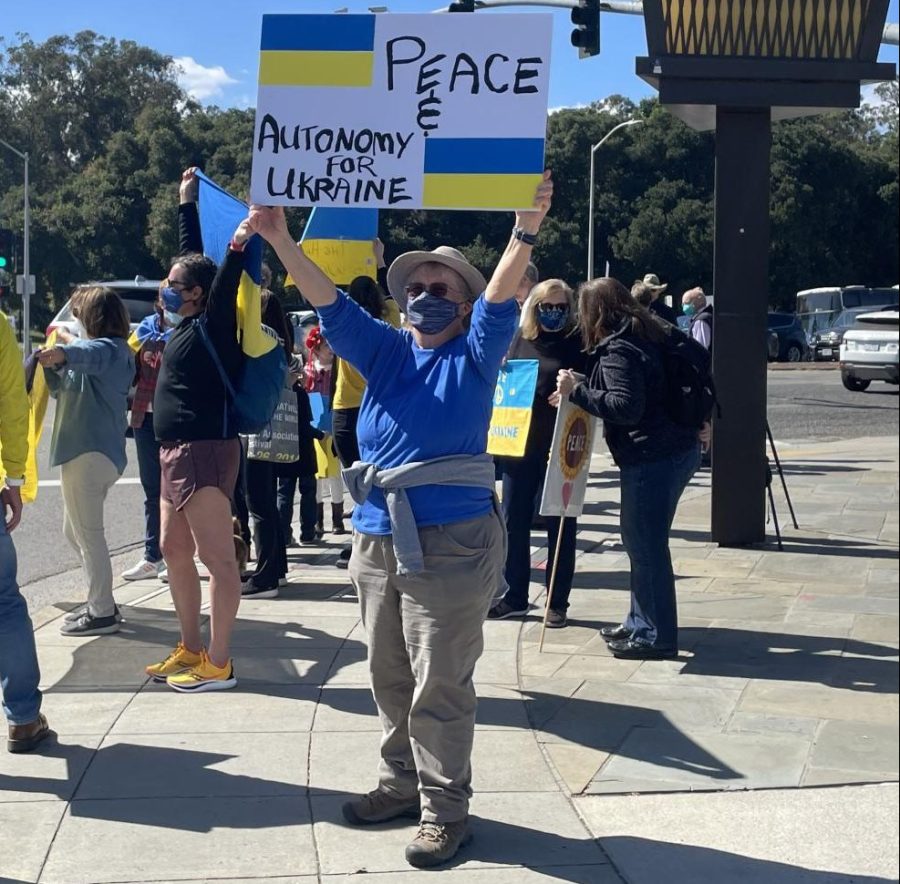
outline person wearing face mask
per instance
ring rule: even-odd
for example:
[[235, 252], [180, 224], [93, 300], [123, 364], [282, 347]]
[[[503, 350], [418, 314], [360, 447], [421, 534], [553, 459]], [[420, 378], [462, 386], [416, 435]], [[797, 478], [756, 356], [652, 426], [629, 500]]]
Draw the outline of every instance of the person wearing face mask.
[[536, 191], [534, 210], [517, 212], [514, 230], [489, 284], [458, 250], [446, 246], [399, 256], [388, 269], [388, 288], [408, 318], [402, 331], [376, 319], [337, 288], [295, 244], [280, 209], [252, 207], [250, 225], [267, 239], [320, 318], [323, 333], [336, 353], [353, 365], [367, 381], [357, 426], [361, 460], [343, 473], [354, 501], [354, 542], [348, 571], [357, 592], [367, 639], [372, 688], [384, 731], [377, 789], [344, 804], [343, 815], [351, 825], [370, 825], [406, 815], [420, 818], [418, 833], [406, 850], [406, 861], [419, 868], [445, 864], [467, 840], [476, 700], [472, 674], [483, 649], [482, 627], [505, 562], [505, 529], [494, 494], [494, 463], [485, 451], [497, 374], [519, 321], [515, 295], [553, 194], [549, 171]]
[[[503, 510], [508, 536], [505, 576], [508, 588], [503, 598], [490, 609], [488, 619], [505, 619], [527, 615], [531, 565], [530, 539], [534, 501], [545, 475], [555, 426], [557, 409], [549, 402], [556, 390], [558, 373], [565, 368], [583, 374], [585, 361], [580, 337], [571, 333], [575, 330], [575, 304], [572, 289], [559, 279], [551, 279], [537, 284], [525, 302], [521, 327], [509, 352], [509, 359], [529, 359], [538, 361], [538, 377], [532, 411], [532, 417], [523, 458], [501, 458]], [[552, 628], [564, 628], [575, 563], [577, 523], [575, 518], [565, 520], [556, 579], [547, 625]], [[556, 549], [561, 521], [558, 517], [546, 517], [548, 548], [552, 552]], [[545, 579], [550, 580], [551, 572], [548, 568]]]
[[682, 313], [689, 318], [690, 336], [711, 352], [713, 348], [713, 329], [714, 321], [713, 306], [708, 303], [702, 288], [696, 287], [685, 292], [682, 298]]
[[138, 457], [139, 475], [144, 494], [145, 534], [144, 553], [140, 561], [121, 575], [123, 580], [132, 581], [158, 577], [165, 568], [160, 545], [160, 445], [155, 436], [153, 417], [153, 401], [161, 363], [163, 350], [173, 331], [164, 318], [161, 296], [162, 284], [154, 312], [143, 320], [129, 338], [129, 344], [134, 352], [137, 365], [134, 399], [132, 405], [130, 421]]
[[[240, 465], [241, 447], [237, 432], [229, 424], [227, 394], [218, 370], [202, 336], [201, 323], [231, 382], [236, 383], [243, 359], [237, 332], [237, 293], [244, 266], [243, 248], [253, 234], [246, 219], [237, 227], [220, 267], [197, 251], [202, 244], [197, 203], [197, 185], [193, 168], [183, 174], [179, 212], [181, 255], [172, 263], [162, 295], [165, 320], [175, 328], [164, 350], [153, 404], [154, 428], [161, 447], [161, 536], [170, 587], [182, 634], [176, 647], [163, 662], [146, 667], [147, 675], [179, 692], [191, 693], [232, 688], [237, 683], [230, 655], [230, 640], [241, 596], [241, 583], [232, 538], [232, 498]], [[195, 551], [210, 573], [210, 640], [207, 650], [200, 632], [201, 595], [199, 575], [194, 562]]]
[[126, 339], [130, 330], [128, 312], [118, 295], [111, 289], [91, 286], [76, 293], [79, 313], [86, 337], [39, 351], [38, 360], [44, 369], [47, 386], [56, 403], [50, 450], [50, 466], [60, 466], [64, 535], [80, 557], [87, 586], [87, 602], [66, 616], [60, 632], [68, 636], [95, 636], [119, 631], [118, 611], [113, 597], [111, 561], [104, 528], [104, 505], [108, 493], [126, 467], [125, 439], [128, 390], [134, 375], [134, 361]]

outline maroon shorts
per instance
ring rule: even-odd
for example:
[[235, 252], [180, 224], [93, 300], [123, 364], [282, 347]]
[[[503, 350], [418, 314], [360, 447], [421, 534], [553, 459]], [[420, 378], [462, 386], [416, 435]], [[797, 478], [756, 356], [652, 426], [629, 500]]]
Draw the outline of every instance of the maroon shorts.
[[161, 499], [171, 503], [179, 511], [185, 506], [195, 491], [205, 487], [217, 487], [230, 501], [233, 497], [240, 466], [241, 446], [239, 438], [224, 440], [203, 440], [171, 443], [163, 442], [160, 449], [161, 481]]

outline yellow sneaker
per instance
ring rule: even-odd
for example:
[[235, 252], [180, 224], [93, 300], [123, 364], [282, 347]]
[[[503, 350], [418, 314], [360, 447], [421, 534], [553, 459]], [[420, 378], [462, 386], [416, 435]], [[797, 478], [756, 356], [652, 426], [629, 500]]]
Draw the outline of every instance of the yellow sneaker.
[[202, 650], [200, 662], [190, 670], [169, 676], [166, 680], [168, 686], [179, 692], [194, 693], [218, 690], [226, 690], [236, 686], [237, 680], [234, 674], [233, 662], [229, 659], [228, 663], [223, 667], [217, 667], [210, 660], [207, 652]]
[[168, 677], [187, 671], [198, 665], [202, 659], [202, 655], [189, 650], [179, 641], [176, 647], [162, 662], [145, 667], [145, 671], [155, 682], [165, 682]]

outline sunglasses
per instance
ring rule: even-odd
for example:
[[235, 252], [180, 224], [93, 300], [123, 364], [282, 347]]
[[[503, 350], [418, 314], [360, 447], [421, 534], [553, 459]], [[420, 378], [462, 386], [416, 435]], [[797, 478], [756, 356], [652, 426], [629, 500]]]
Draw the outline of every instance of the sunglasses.
[[568, 304], [552, 304], [543, 302], [537, 305], [538, 312], [543, 313], [563, 312], [568, 309]]
[[446, 298], [450, 292], [466, 297], [467, 294], [444, 283], [436, 282], [427, 286], [420, 283], [413, 283], [405, 286], [405, 293], [410, 298], [415, 298], [426, 292], [440, 298]]

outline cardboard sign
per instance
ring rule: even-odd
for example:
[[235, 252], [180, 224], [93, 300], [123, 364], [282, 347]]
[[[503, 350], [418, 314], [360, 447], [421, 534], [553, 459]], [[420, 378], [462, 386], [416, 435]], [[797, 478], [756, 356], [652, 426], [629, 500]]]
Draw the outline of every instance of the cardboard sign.
[[320, 393], [308, 393], [313, 418], [311, 424], [316, 429], [329, 434], [332, 432], [332, 412], [330, 404], [330, 398]]
[[492, 455], [517, 458], [524, 456], [531, 420], [538, 375], [539, 364], [537, 360], [515, 359], [507, 361], [500, 371], [494, 397], [494, 407], [488, 437], [487, 452]]
[[553, 16], [540, 14], [502, 15], [375, 14], [371, 15], [263, 15], [251, 186], [252, 201], [267, 205], [504, 210], [530, 208], [543, 171]]
[[593, 448], [595, 424], [595, 418], [567, 400], [559, 406], [539, 514], [546, 516], [573, 517], [580, 515], [582, 511]]

